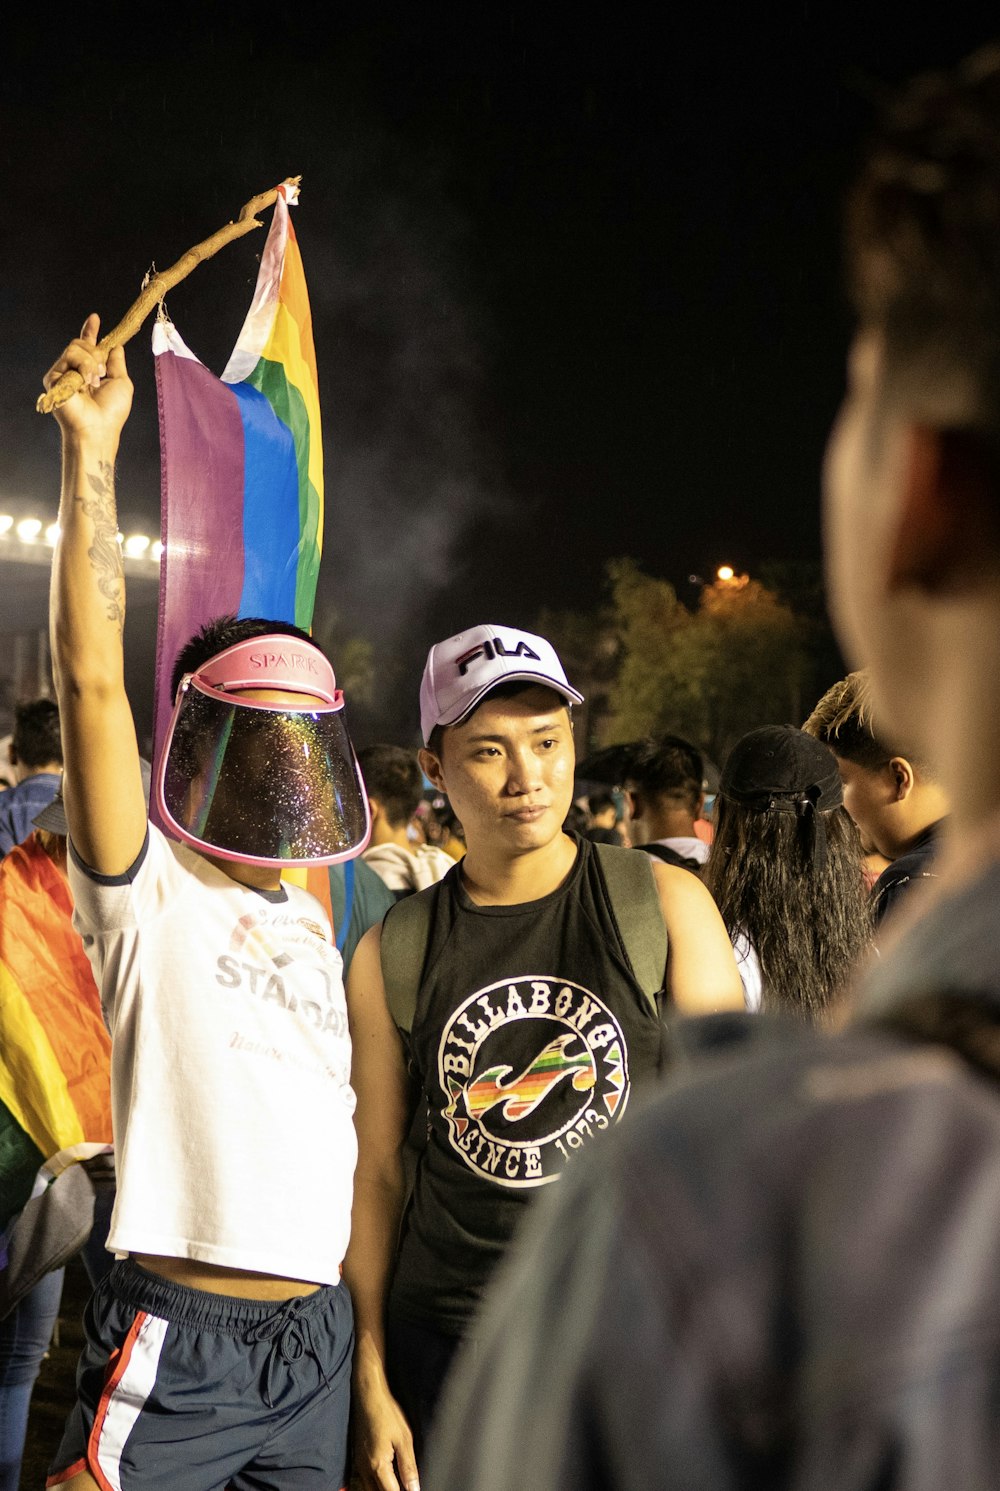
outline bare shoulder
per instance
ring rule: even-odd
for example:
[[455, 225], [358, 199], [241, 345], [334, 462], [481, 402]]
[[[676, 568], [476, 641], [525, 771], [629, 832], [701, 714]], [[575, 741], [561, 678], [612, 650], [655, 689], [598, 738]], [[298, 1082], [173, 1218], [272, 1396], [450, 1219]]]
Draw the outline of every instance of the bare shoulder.
[[369, 1142], [373, 1135], [380, 1135], [393, 1150], [405, 1135], [409, 1100], [409, 1083], [402, 1038], [391, 1015], [386, 997], [380, 962], [380, 927], [375, 925], [366, 932], [356, 948], [347, 979], [346, 993], [353, 1052], [352, 1083], [358, 1100], [357, 1119], [358, 1132]]
[[729, 937], [717, 907], [709, 891], [696, 875], [685, 869], [660, 862], [654, 864], [654, 876], [669, 943], [667, 986], [676, 1007], [681, 1013], [694, 1015], [744, 1007], [743, 989]]
[[699, 910], [717, 914], [714, 901], [702, 881], [688, 869], [658, 860], [651, 860], [654, 879], [665, 918], [672, 911], [695, 912]]
[[365, 932], [358, 943], [353, 956], [346, 983], [347, 1001], [357, 1000], [381, 992], [384, 999], [384, 991], [381, 967], [381, 923], [376, 923]]

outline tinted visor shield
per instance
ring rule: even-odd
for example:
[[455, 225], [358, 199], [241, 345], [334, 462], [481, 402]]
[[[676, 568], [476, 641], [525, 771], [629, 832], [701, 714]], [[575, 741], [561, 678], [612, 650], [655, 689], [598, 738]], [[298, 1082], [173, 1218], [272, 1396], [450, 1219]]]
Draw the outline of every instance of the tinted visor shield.
[[165, 748], [158, 788], [159, 805], [167, 823], [187, 842], [207, 852], [247, 862], [286, 865], [335, 862], [358, 853], [366, 844], [370, 827], [367, 800], [347, 731], [342, 706], [302, 709], [243, 702], [201, 689], [194, 679], [180, 693]]

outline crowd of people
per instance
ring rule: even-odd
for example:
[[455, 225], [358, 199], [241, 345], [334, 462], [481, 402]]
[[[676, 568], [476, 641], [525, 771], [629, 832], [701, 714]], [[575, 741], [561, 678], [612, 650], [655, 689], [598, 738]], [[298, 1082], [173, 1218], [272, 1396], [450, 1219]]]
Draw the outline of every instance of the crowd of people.
[[[827, 555], [836, 624], [857, 670], [828, 690], [802, 726], [775, 721], [734, 744], [708, 808], [706, 764], [697, 745], [671, 733], [624, 744], [609, 782], [578, 780], [572, 708], [582, 701], [549, 640], [515, 626], [479, 624], [431, 646], [419, 687], [420, 750], [379, 743], [354, 754], [332, 666], [306, 633], [273, 619], [220, 617], [192, 637], [173, 670], [174, 710], [157, 772], [144, 774], [122, 672], [124, 574], [116, 542], [114, 463], [133, 394], [120, 347], [101, 360], [94, 316], [46, 375], [80, 374], [83, 389], [59, 408], [64, 470], [50, 613], [56, 701], [33, 701], [15, 719], [0, 865], [0, 1164], [4, 1163], [0, 1295], [0, 1491], [16, 1487], [28, 1398], [58, 1301], [62, 1263], [81, 1242], [95, 1263], [76, 1396], [48, 1484], [116, 1491], [339, 1488], [354, 1474], [364, 1491], [508, 1491], [514, 1487], [988, 1487], [996, 1479], [1000, 1221], [995, 902], [997, 781], [993, 732], [1000, 486], [996, 463], [1000, 324], [1000, 52], [910, 87], [890, 113], [849, 209], [849, 259], [860, 326], [826, 471]], [[285, 871], [325, 865], [333, 917]], [[49, 1112], [39, 1072], [50, 1051], [64, 1084]], [[49, 949], [44, 978], [9, 974]]]

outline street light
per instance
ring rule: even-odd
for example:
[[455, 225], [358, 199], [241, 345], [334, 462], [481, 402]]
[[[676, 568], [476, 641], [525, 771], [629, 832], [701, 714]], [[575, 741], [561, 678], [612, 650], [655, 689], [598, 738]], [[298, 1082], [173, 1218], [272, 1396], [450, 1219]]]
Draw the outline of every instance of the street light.
[[733, 580], [735, 575], [734, 569], [728, 565], [722, 565], [717, 570], [717, 579], [723, 582], [729, 582]]

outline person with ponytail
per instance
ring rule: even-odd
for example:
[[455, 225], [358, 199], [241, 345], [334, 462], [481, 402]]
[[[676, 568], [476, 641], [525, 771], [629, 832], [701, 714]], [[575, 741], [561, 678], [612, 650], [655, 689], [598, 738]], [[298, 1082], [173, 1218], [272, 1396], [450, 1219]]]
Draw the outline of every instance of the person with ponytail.
[[844, 807], [841, 782], [835, 758], [826, 746], [790, 725], [758, 729], [742, 737], [731, 751], [722, 774], [716, 810], [716, 833], [705, 876], [733, 942], [749, 1008], [817, 1020], [826, 1014], [871, 941], [872, 925], [866, 902], [858, 832]]

